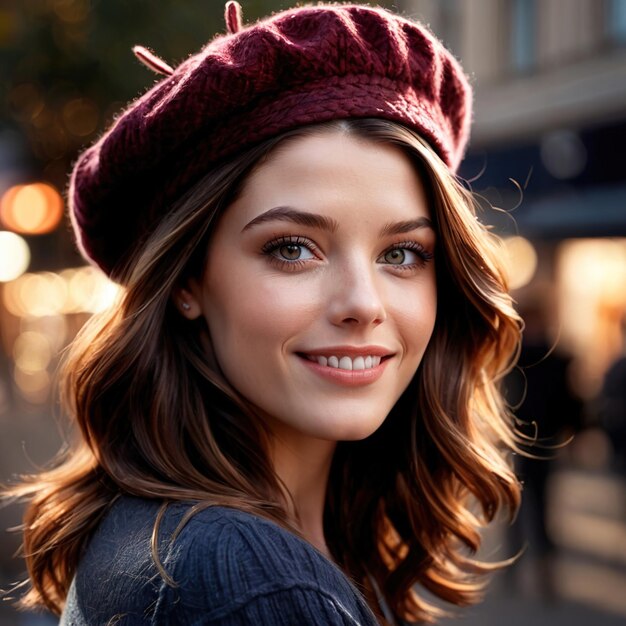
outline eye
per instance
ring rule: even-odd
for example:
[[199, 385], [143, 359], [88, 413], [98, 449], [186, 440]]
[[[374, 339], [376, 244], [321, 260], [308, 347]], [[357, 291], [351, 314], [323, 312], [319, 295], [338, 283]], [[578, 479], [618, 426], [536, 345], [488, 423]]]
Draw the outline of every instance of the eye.
[[311, 261], [318, 258], [314, 252], [318, 248], [312, 241], [306, 238], [298, 236], [281, 236], [267, 242], [262, 248], [262, 254], [266, 256], [270, 262], [277, 264], [285, 269], [297, 269]]
[[311, 251], [301, 244], [293, 243], [288, 243], [278, 247], [273, 250], [274, 255], [280, 258], [280, 260], [293, 261], [315, 258]]
[[378, 262], [404, 269], [410, 269], [424, 266], [427, 262], [433, 258], [433, 254], [429, 252], [420, 244], [416, 242], [404, 242], [395, 245], [386, 251], [379, 257]]
[[400, 248], [395, 248], [385, 253], [384, 259], [387, 263], [395, 265], [399, 265], [404, 264], [408, 256], [408, 263], [414, 262], [411, 259], [411, 254], [416, 255], [407, 250]]

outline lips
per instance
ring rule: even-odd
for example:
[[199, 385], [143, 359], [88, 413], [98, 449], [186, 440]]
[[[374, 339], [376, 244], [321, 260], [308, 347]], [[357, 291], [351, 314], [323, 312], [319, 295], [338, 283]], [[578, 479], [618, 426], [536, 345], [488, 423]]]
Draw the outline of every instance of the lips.
[[365, 346], [361, 347], [345, 346], [335, 346], [326, 348], [297, 353], [305, 367], [316, 376], [330, 384], [353, 388], [366, 388], [381, 378], [395, 353], [385, 348], [378, 346]]

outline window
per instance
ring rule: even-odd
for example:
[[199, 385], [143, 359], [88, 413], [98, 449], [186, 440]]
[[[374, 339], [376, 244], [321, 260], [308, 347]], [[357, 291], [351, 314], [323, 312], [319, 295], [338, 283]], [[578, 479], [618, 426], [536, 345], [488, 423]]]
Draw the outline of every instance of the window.
[[511, 0], [511, 8], [510, 12], [511, 20], [511, 64], [513, 69], [519, 72], [526, 72], [534, 68], [535, 62], [535, 0]]
[[609, 37], [612, 41], [622, 44], [626, 44], [626, 1], [622, 0], [609, 0], [607, 7], [606, 17], [607, 21], [606, 24]]

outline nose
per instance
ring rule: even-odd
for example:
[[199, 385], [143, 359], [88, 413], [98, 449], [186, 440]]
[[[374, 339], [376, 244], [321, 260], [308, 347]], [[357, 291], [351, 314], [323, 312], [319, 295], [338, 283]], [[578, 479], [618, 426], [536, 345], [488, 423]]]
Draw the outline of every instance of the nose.
[[380, 325], [386, 318], [384, 298], [377, 280], [375, 268], [370, 263], [354, 261], [336, 269], [331, 278], [332, 284], [328, 308], [328, 315], [332, 324], [340, 326], [351, 325]]

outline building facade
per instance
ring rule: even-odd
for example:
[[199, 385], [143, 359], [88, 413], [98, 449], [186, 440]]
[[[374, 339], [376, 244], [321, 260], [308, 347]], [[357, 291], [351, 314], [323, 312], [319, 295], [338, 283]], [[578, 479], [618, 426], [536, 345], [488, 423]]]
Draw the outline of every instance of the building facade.
[[[606, 367], [623, 351], [626, 302], [626, 92], [626, 1], [618, 0], [405, 0], [401, 8], [409, 15], [425, 22], [457, 54], [475, 87], [475, 123], [469, 151], [460, 172], [485, 203], [483, 218], [505, 236], [514, 237], [515, 267], [524, 274], [513, 278], [520, 307], [539, 301], [543, 302], [548, 335], [575, 358], [573, 378], [585, 399], [598, 394]], [[519, 246], [519, 236], [531, 245]]]

